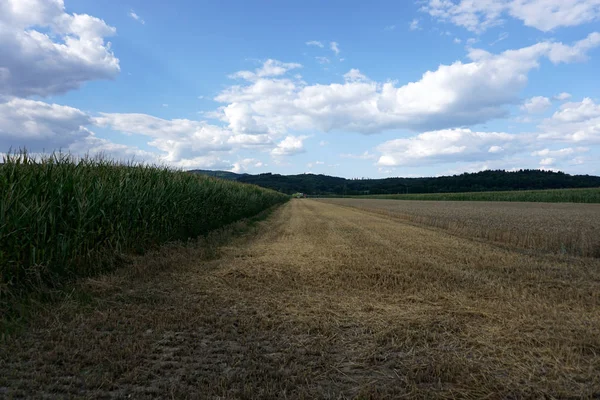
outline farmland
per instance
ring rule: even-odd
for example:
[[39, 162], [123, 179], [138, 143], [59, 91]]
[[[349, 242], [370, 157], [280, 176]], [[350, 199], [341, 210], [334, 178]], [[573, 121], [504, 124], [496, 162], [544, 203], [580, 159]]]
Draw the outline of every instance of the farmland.
[[74, 277], [90, 275], [111, 269], [123, 263], [123, 256], [132, 253], [142, 253], [163, 243], [193, 238], [243, 218], [252, 216], [276, 204], [286, 201], [289, 197], [267, 189], [157, 167], [140, 165], [123, 165], [100, 159], [86, 159], [74, 160], [70, 156], [58, 154], [39, 159], [32, 158], [25, 153], [8, 155], [0, 166], [0, 316], [10, 308], [12, 303], [23, 295], [47, 289], [51, 290]]
[[[194, 243], [172, 245], [136, 257], [130, 267], [78, 282], [71, 295], [55, 306], [41, 310], [25, 331], [0, 342], [0, 393], [7, 396], [121, 398], [187, 398], [201, 396], [210, 398], [582, 398], [600, 395], [600, 259], [545, 252], [524, 252], [515, 247], [471, 238], [467, 231], [460, 235], [373, 210], [307, 199], [295, 199], [276, 209], [270, 216], [243, 229], [240, 223], [218, 230]], [[534, 208], [514, 212], [515, 224], [532, 222], [520, 219]], [[592, 213], [570, 223], [573, 230], [587, 218], [595, 218]], [[561, 223], [569, 224], [570, 211], [566, 208], [551, 213], [568, 215]]]
[[360, 199], [343, 199], [318, 199], [320, 201], [358, 208], [402, 220], [444, 229], [452, 233], [471, 238], [479, 238], [502, 244], [506, 244], [526, 249], [562, 254], [600, 257], [600, 204], [574, 204], [515, 202], [423, 201], [411, 201]]
[[600, 203], [600, 188], [585, 188], [583, 189], [561, 189], [506, 191], [480, 192], [448, 193], [429, 193], [407, 194], [371, 195], [354, 196], [358, 198], [387, 199], [403, 200], [436, 201], [493, 201], [516, 202], [549, 202], [560, 203], [564, 202], [577, 203]]

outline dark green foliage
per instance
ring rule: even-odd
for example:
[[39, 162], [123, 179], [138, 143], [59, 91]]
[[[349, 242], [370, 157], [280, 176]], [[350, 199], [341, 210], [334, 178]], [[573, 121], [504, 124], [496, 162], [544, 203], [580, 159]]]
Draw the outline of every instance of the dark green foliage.
[[[285, 176], [276, 174], [238, 175], [228, 172], [227, 178], [240, 182], [249, 183], [291, 194], [298, 192], [305, 193], [309, 195], [342, 195], [438, 193], [448, 193], [494, 191], [532, 190], [600, 187], [600, 177], [585, 175], [571, 175], [560, 172], [533, 170], [523, 170], [512, 172], [500, 170], [494, 171], [490, 170], [476, 173], [466, 173], [459, 175], [429, 178], [348, 179], [323, 175], [305, 174]], [[193, 171], [204, 174], [209, 173], [218, 174], [222, 171]]]
[[68, 156], [55, 155], [36, 162], [24, 153], [6, 157], [0, 167], [0, 299], [17, 291], [26, 292], [36, 287], [53, 285], [71, 277], [85, 275], [114, 266], [120, 255], [132, 252], [143, 252], [164, 242], [193, 238], [242, 218], [252, 216], [273, 205], [287, 200], [288, 196], [255, 186], [151, 166], [124, 166], [109, 161], [85, 159], [76, 162]]

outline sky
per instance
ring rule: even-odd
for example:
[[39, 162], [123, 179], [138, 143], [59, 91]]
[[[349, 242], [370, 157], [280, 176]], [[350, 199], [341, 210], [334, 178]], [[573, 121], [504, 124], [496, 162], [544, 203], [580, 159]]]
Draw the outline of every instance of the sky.
[[600, 0], [466, 0], [346, 1], [294, 0], [284, 1], [102, 0], [0, 0], [0, 154], [24, 147], [34, 154], [60, 150], [78, 156], [100, 154], [117, 160], [150, 163], [185, 169], [229, 170], [240, 173], [312, 173], [357, 178], [436, 176], [493, 169], [534, 168], [600, 176]]

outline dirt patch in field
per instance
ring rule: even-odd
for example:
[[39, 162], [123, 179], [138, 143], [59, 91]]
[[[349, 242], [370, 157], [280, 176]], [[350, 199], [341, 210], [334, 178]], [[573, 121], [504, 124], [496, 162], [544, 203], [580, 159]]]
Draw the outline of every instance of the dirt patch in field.
[[115, 398], [334, 398], [449, 398], [592, 397], [600, 394], [600, 263], [597, 259], [522, 254], [349, 208], [307, 200], [293, 200], [244, 235], [221, 246], [174, 246], [136, 260], [133, 268], [84, 282], [70, 300], [44, 310], [22, 334], [5, 339], [0, 352], [0, 396]]

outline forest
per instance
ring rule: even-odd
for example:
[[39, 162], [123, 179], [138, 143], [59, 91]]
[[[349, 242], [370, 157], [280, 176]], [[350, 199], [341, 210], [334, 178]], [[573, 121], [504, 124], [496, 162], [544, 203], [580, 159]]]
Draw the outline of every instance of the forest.
[[516, 171], [490, 170], [474, 173], [465, 173], [458, 175], [435, 177], [368, 179], [349, 179], [324, 175], [309, 174], [283, 175], [268, 173], [254, 175], [248, 174], [237, 174], [225, 171], [192, 170], [191, 172], [252, 184], [276, 190], [288, 194], [300, 192], [310, 195], [356, 195], [436, 193], [524, 190], [580, 188], [600, 187], [600, 177], [588, 175], [572, 175], [560, 172], [526, 169]]

